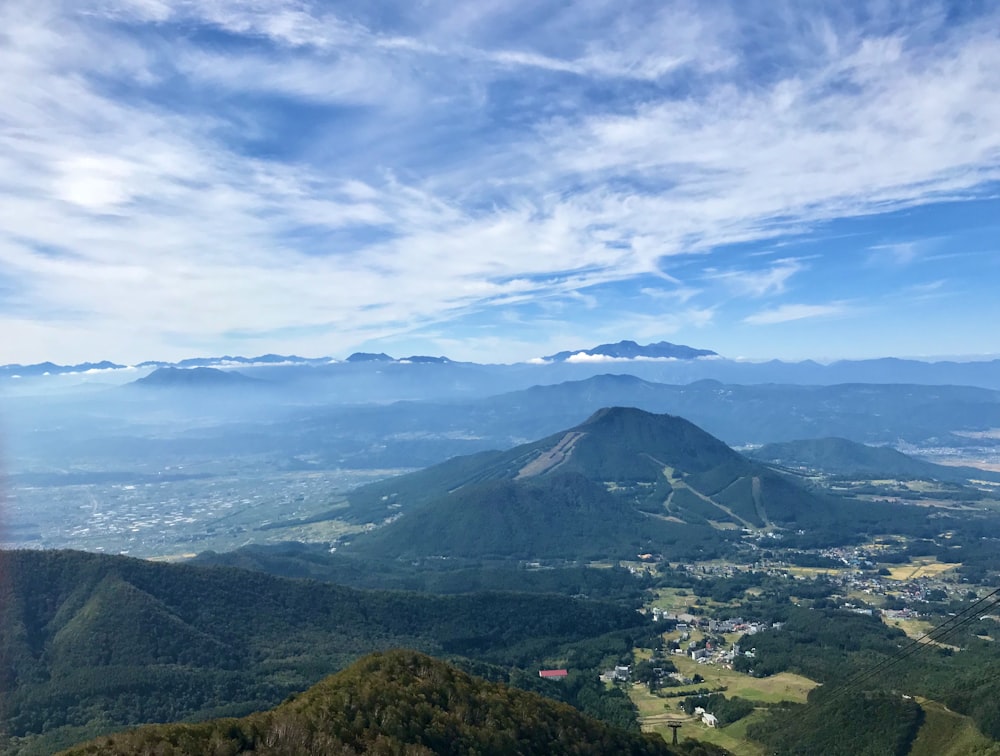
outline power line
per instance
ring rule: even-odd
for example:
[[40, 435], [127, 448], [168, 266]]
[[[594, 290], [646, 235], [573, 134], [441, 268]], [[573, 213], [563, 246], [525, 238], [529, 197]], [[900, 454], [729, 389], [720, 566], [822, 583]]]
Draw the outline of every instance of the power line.
[[921, 650], [947, 639], [969, 624], [977, 620], [980, 613], [991, 609], [1000, 604], [1000, 599], [989, 602], [990, 597], [1000, 593], [999, 588], [961, 612], [945, 621], [921, 637], [913, 640], [890, 657], [869, 668], [860, 670], [842, 682], [823, 698], [829, 701], [851, 688], [858, 688], [860, 684], [898, 664]]
[[994, 599], [1000, 592], [999, 587], [967, 607], [962, 611], [944, 621], [927, 633], [905, 645], [893, 655], [869, 668], [859, 670], [831, 689], [817, 705], [821, 706], [831, 703], [851, 689], [859, 689], [861, 684], [875, 676], [888, 670], [921, 650], [935, 645], [952, 636], [966, 626], [978, 620], [979, 616], [1000, 604], [1000, 598]]

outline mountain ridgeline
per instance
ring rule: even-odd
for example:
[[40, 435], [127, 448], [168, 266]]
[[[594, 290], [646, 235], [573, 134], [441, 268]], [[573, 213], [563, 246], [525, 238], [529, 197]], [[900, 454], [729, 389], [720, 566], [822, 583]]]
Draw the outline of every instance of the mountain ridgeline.
[[408, 754], [476, 754], [557, 756], [561, 754], [641, 756], [724, 756], [724, 749], [689, 741], [681, 746], [668, 746], [660, 736], [626, 733], [589, 718], [569, 706], [529, 692], [477, 679], [443, 662], [407, 650], [367, 656], [349, 668], [326, 679], [273, 710], [238, 719], [224, 719], [192, 725], [156, 725], [102, 738], [66, 751], [64, 756], [163, 754], [174, 756], [200, 756], [204, 754]]
[[[0, 551], [0, 698], [3, 704], [0, 731], [31, 747], [25, 753], [42, 753], [133, 723], [240, 715], [270, 707], [368, 652], [403, 646], [441, 655], [456, 655], [507, 665], [534, 665], [548, 655], [565, 653], [563, 645], [616, 632], [633, 632], [644, 620], [630, 607], [549, 595], [494, 593], [441, 596], [354, 590], [330, 584], [280, 578], [234, 569], [168, 564], [73, 551]], [[19, 748], [0, 742], [0, 752], [17, 753]]]
[[869, 504], [864, 508], [810, 491], [792, 479], [745, 457], [685, 419], [619, 407], [600, 410], [579, 426], [504, 452], [487, 452], [455, 459], [418, 472], [370, 485], [351, 493], [346, 517], [385, 525], [355, 539], [348, 551], [367, 555], [410, 557], [621, 558], [648, 551], [680, 557], [707, 556], [721, 543], [746, 529], [830, 526], [848, 518], [882, 510]]
[[602, 357], [616, 359], [648, 359], [691, 360], [704, 357], [718, 357], [717, 353], [711, 350], [694, 348], [684, 345], [679, 345], [664, 341], [643, 345], [630, 340], [625, 340], [615, 343], [599, 345], [593, 348], [574, 351], [568, 350], [541, 358], [548, 362], [564, 362], [576, 357]]
[[148, 375], [133, 382], [134, 386], [146, 388], [171, 389], [186, 389], [191, 388], [214, 389], [247, 386], [262, 385], [262, 381], [231, 370], [225, 370], [209, 367], [199, 367], [181, 368], [168, 366], [157, 368]]
[[842, 476], [888, 476], [906, 478], [922, 478], [963, 484], [972, 479], [1000, 482], [1000, 473], [977, 468], [936, 464], [910, 456], [887, 446], [871, 446], [840, 438], [820, 438], [767, 444], [746, 453], [753, 459], [792, 468], [798, 468]]

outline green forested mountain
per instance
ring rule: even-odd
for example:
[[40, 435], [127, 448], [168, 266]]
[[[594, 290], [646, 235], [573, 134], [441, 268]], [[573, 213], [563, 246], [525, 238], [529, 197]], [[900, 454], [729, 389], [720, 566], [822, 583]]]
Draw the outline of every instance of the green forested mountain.
[[528, 692], [474, 678], [442, 662], [414, 652], [396, 651], [371, 655], [273, 710], [238, 719], [218, 720], [195, 725], [150, 726], [104, 738], [68, 750], [66, 756], [93, 754], [160, 754], [167, 756], [215, 754], [413, 754], [476, 754], [556, 756], [560, 754], [642, 756], [681, 754], [707, 756], [726, 754], [721, 748], [690, 742], [674, 748], [657, 736], [625, 733], [586, 717], [570, 707]]
[[835, 475], [890, 476], [908, 478], [926, 478], [949, 482], [966, 483], [971, 478], [1000, 481], [1000, 474], [969, 467], [955, 467], [936, 464], [912, 457], [887, 446], [870, 446], [841, 438], [830, 437], [768, 444], [748, 452], [748, 456], [756, 460], [792, 467], [809, 469]]
[[17, 739], [5, 749], [14, 751], [44, 732], [36, 752], [50, 752], [52, 746], [137, 723], [242, 714], [271, 706], [370, 651], [401, 646], [513, 665], [537, 664], [569, 643], [640, 625], [642, 620], [630, 607], [544, 595], [490, 593], [444, 596], [355, 590], [311, 581], [286, 579], [235, 569], [173, 565], [79, 552], [20, 551], [0, 553], [0, 689], [4, 706], [1, 730]]
[[667, 415], [657, 415], [632, 408], [608, 408], [571, 429], [504, 452], [487, 452], [460, 458], [414, 473], [367, 486], [350, 495], [349, 517], [385, 525], [356, 539], [349, 551], [368, 555], [416, 557], [420, 556], [548, 558], [624, 557], [647, 551], [690, 559], [718, 552], [740, 529], [776, 526], [795, 529], [840, 527], [847, 532], [862, 532], [874, 522], [896, 516], [883, 505], [829, 498], [741, 455], [685, 419]]
[[[616, 407], [600, 410], [583, 423], [571, 429], [504, 452], [487, 452], [455, 459], [412, 474], [363, 487], [349, 496], [351, 507], [346, 516], [375, 522], [474, 485], [494, 481], [534, 481], [560, 474], [576, 474], [602, 486], [633, 507], [661, 515], [673, 515], [686, 522], [720, 521], [762, 527], [769, 519], [784, 520], [793, 519], [797, 509], [823, 506], [816, 497], [761, 465], [754, 463], [690, 422], [672, 415], [657, 415], [633, 408]], [[674, 491], [684, 491], [695, 495], [679, 494], [672, 500]]]
[[709, 527], [685, 526], [640, 510], [623, 498], [577, 473], [563, 473], [526, 481], [504, 480], [468, 486], [403, 516], [399, 521], [358, 539], [352, 552], [365, 555], [416, 558], [439, 554], [467, 559], [486, 558], [598, 560], [606, 557], [633, 558], [641, 552], [669, 550], [673, 554], [708, 557], [716, 552], [723, 536]]

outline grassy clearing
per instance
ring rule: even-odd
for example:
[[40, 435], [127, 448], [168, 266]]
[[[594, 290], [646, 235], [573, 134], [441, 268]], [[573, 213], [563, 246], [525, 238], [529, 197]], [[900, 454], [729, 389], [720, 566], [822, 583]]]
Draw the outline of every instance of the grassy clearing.
[[[713, 743], [728, 749], [737, 756], [763, 756], [764, 752], [761, 746], [746, 739], [746, 729], [749, 724], [767, 715], [763, 708], [740, 721], [721, 729], [709, 728], [696, 719], [688, 716], [678, 707], [684, 696], [662, 698], [649, 692], [645, 685], [629, 686], [628, 694], [638, 709], [640, 725], [644, 731], [660, 733], [667, 741], [673, 736], [667, 722], [678, 721], [685, 723], [680, 736]], [[692, 694], [701, 689], [717, 690], [724, 687], [726, 697], [737, 696], [763, 704], [784, 701], [804, 702], [809, 691], [817, 685], [813, 680], [790, 673], [783, 673], [767, 678], [756, 678], [716, 665], [700, 664], [689, 658], [677, 655], [670, 657], [680, 672], [691, 678], [696, 673], [705, 678], [702, 682], [679, 688], [669, 688], [670, 693]]]
[[[893, 627], [897, 627], [905, 632], [908, 637], [915, 640], [922, 638], [936, 626], [929, 621], [916, 619], [891, 619], [883, 615], [882, 620], [885, 624]], [[924, 641], [927, 644], [958, 651], [959, 647], [957, 646], [928, 639]]]
[[781, 568], [787, 573], [794, 576], [808, 578], [812, 579], [821, 576], [829, 576], [831, 577], [839, 575], [844, 571], [840, 568], [821, 568], [807, 567], [789, 566]]
[[961, 566], [957, 563], [941, 563], [929, 558], [922, 557], [915, 559], [911, 559], [910, 563], [905, 565], [894, 565], [889, 567], [891, 580], [906, 581], [924, 577], [935, 577]]
[[747, 726], [767, 716], [766, 711], [758, 710], [750, 715], [724, 728], [719, 729], [707, 727], [699, 723], [695, 725], [696, 731], [686, 733], [691, 737], [724, 747], [737, 756], [764, 756], [765, 751], [761, 745], [747, 739], [746, 734]]
[[882, 619], [885, 624], [893, 627], [897, 627], [905, 632], [908, 637], [914, 639], [918, 639], [934, 628], [934, 624], [930, 621], [917, 619], [892, 619], [883, 615]]
[[[676, 630], [662, 634], [664, 641], [677, 641], [682, 643], [682, 646], [686, 646], [687, 642], [690, 641], [698, 642], [705, 638], [705, 634], [701, 630], [694, 629], [687, 631], [688, 636], [687, 640], [682, 641], [680, 640], [682, 633]], [[671, 658], [676, 660], [676, 656]]]
[[270, 543], [280, 543], [290, 541], [297, 541], [307, 543], [327, 543], [345, 535], [352, 535], [363, 531], [364, 527], [342, 520], [327, 520], [320, 522], [295, 525], [270, 531], [266, 540]]
[[681, 718], [685, 716], [683, 712], [677, 713], [676, 704], [679, 699], [664, 699], [650, 693], [645, 685], [641, 684], [628, 685], [628, 694], [638, 709], [640, 722], [651, 717], [659, 718], [666, 714], [676, 715], [675, 718]]
[[765, 715], [764, 711], [757, 711], [740, 721], [721, 729], [709, 728], [696, 718], [687, 715], [676, 707], [680, 699], [663, 699], [649, 693], [645, 686], [636, 685], [629, 688], [629, 695], [639, 712], [639, 721], [643, 731], [658, 733], [669, 742], [672, 738], [672, 730], [667, 726], [668, 722], [682, 722], [682, 727], [678, 734], [681, 740], [688, 738], [716, 744], [728, 749], [736, 756], [763, 756], [764, 752], [760, 746], [746, 739], [746, 729], [749, 724]]
[[848, 592], [846, 596], [848, 600], [872, 606], [880, 606], [884, 605], [885, 601], [884, 597], [864, 590], [854, 590]]
[[651, 602], [651, 606], [660, 608], [673, 614], [688, 613], [691, 607], [698, 603], [698, 597], [686, 589], [666, 588], [657, 591], [656, 598]]
[[757, 678], [716, 665], [699, 664], [690, 658], [675, 656], [672, 659], [680, 672], [691, 678], [696, 673], [702, 675], [706, 682], [690, 687], [694, 688], [703, 687], [716, 688], [724, 686], [728, 689], [724, 692], [727, 697], [738, 696], [754, 701], [773, 703], [783, 701], [804, 702], [809, 691], [817, 685], [813, 680], [786, 671], [770, 677]]
[[940, 703], [921, 699], [920, 703], [925, 713], [925, 720], [910, 751], [910, 756], [1000, 756], [1000, 745], [983, 735], [976, 727], [972, 720], [949, 710]]

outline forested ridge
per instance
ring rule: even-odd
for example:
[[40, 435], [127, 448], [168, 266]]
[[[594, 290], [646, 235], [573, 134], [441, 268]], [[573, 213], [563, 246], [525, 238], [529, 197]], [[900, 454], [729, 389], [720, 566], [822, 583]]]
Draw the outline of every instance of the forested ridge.
[[641, 634], [644, 621], [631, 607], [548, 595], [485, 593], [451, 596], [356, 590], [314, 581], [288, 579], [235, 569], [162, 564], [127, 558], [65, 551], [1, 552], [0, 683], [4, 701], [3, 728], [17, 739], [45, 733], [50, 745], [136, 723], [243, 714], [267, 708], [372, 650], [406, 646], [436, 654], [466, 656], [509, 666], [536, 665], [551, 654], [564, 654], [566, 645], [634, 627]]
[[649, 586], [648, 579], [639, 578], [623, 567], [613, 566], [603, 570], [582, 566], [575, 561], [530, 568], [507, 559], [489, 560], [478, 557], [474, 559], [368, 560], [331, 552], [325, 544], [286, 543], [266, 545], [252, 545], [230, 552], [202, 552], [190, 562], [195, 564], [232, 566], [287, 577], [312, 578], [360, 588], [418, 591], [445, 594], [471, 593], [485, 591], [508, 591], [586, 596], [640, 607]]
[[100, 739], [65, 751], [65, 756], [93, 754], [126, 755], [155, 753], [164, 756], [230, 755], [251, 753], [272, 755], [314, 753], [333, 754], [446, 754], [476, 754], [557, 756], [561, 754], [641, 756], [724, 756], [726, 750], [689, 741], [681, 746], [668, 746], [659, 736], [624, 732], [582, 715], [573, 708], [532, 693], [475, 678], [441, 661], [410, 651], [397, 651], [371, 655], [270, 711], [238, 719], [227, 719], [192, 725], [156, 725]]

